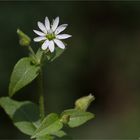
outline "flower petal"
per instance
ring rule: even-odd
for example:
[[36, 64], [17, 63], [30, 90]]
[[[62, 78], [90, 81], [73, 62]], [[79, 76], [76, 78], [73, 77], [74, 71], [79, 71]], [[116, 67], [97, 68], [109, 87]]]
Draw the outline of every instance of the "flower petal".
[[42, 32], [43, 31], [45, 33], [47, 33], [47, 30], [43, 23], [39, 22], [38, 21], [38, 26]]
[[65, 34], [59, 34], [61, 35], [57, 35], [56, 38], [59, 39], [66, 39], [70, 37], [71, 37], [71, 35]]
[[58, 26], [59, 22], [59, 17], [56, 17], [54, 21], [53, 20], [52, 29], [54, 32]]
[[35, 30], [33, 30], [37, 35], [41, 36], [45, 36], [45, 33]]
[[63, 24], [59, 26], [55, 31], [55, 33], [56, 35], [65, 30], [68, 25], [69, 24]]
[[41, 45], [42, 50], [46, 50], [48, 48], [49, 44], [49, 40], [46, 40], [42, 45], [42, 47]]
[[57, 39], [54, 39], [54, 41], [59, 48], [64, 49], [65, 47], [64, 43], [61, 41]]
[[49, 41], [49, 50], [52, 52], [54, 52], [54, 42], [53, 41]]
[[34, 38], [35, 43], [36, 42], [39, 42], [43, 40], [46, 40], [46, 37], [38, 37]]
[[50, 30], [50, 22], [47, 16], [45, 19], [45, 24], [47, 31]]

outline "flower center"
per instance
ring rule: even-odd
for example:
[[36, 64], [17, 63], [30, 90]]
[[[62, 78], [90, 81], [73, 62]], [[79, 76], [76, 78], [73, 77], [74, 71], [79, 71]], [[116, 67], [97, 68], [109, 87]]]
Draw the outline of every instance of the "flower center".
[[46, 37], [48, 40], [52, 40], [55, 39], [55, 34], [54, 33], [50, 33], [46, 35]]

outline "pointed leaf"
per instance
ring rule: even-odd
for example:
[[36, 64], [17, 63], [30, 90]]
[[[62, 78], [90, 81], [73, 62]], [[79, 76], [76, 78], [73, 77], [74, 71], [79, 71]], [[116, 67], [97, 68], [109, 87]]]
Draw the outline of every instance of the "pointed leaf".
[[25, 58], [20, 59], [15, 66], [12, 73], [9, 86], [9, 95], [12, 96], [19, 90], [30, 83], [31, 82], [38, 76], [40, 67], [33, 64], [32, 63], [31, 59], [29, 57], [25, 57]]
[[50, 135], [53, 134], [58, 131], [63, 127], [63, 125], [59, 118], [57, 114], [53, 113], [50, 114], [45, 118], [44, 119], [39, 127], [35, 132], [32, 137], [32, 138], [39, 137], [46, 135]]
[[31, 102], [27, 101], [21, 102], [15, 101], [11, 99], [8, 97], [3, 97], [1, 98], [0, 99], [0, 106], [2, 107], [12, 120], [15, 126], [22, 132], [28, 135], [32, 135], [37, 128], [39, 121], [39, 110], [37, 106]]
[[52, 140], [56, 138], [54, 137], [62, 138], [60, 137], [66, 136], [66, 133], [64, 131], [60, 130], [60, 131], [55, 132], [51, 135], [46, 135], [39, 137], [36, 138], [36, 140]]
[[65, 114], [65, 116], [68, 115], [69, 116], [69, 120], [68, 123], [69, 127], [73, 127], [71, 128], [76, 127], [77, 127], [85, 123], [89, 120], [93, 118], [94, 118], [94, 114], [93, 114], [89, 112], [82, 111], [75, 109], [68, 109], [70, 110], [65, 110], [62, 114], [62, 119]]
[[66, 134], [63, 130], [59, 130], [61, 131], [54, 132], [52, 135], [56, 136], [60, 138], [66, 135]]
[[54, 136], [46, 135], [45, 136], [37, 137], [36, 140], [54, 140], [55, 137]]

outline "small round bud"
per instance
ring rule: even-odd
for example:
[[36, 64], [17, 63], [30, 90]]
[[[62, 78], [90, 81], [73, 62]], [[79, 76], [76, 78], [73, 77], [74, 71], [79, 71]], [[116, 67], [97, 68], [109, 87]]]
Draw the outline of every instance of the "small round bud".
[[30, 37], [29, 37], [19, 29], [17, 29], [17, 33], [19, 37], [19, 42], [21, 46], [29, 46], [31, 42], [31, 41]]
[[76, 99], [75, 105], [75, 109], [82, 110], [82, 111], [86, 111], [89, 106], [94, 99], [95, 101], [95, 97], [91, 94], [90, 94], [87, 96], [82, 97], [77, 100]]
[[70, 116], [71, 115], [66, 115], [66, 114], [61, 117], [61, 122], [65, 124], [67, 124], [69, 122]]

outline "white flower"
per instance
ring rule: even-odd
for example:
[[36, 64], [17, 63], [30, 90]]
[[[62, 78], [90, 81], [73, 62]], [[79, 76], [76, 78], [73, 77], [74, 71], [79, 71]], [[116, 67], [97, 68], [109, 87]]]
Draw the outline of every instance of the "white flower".
[[58, 34], [60, 33], [66, 29], [67, 25], [68, 24], [63, 24], [59, 26], [58, 27], [59, 21], [59, 17], [56, 17], [53, 21], [51, 25], [50, 26], [50, 22], [48, 18], [47, 16], [45, 19], [45, 24], [42, 23], [38, 21], [38, 26], [41, 31], [33, 30], [37, 35], [39, 35], [38, 37], [34, 38], [34, 41], [37, 42], [44, 41], [41, 47], [43, 49], [41, 50], [46, 50], [47, 48], [52, 52], [54, 52], [55, 47], [55, 43], [59, 48], [64, 49], [65, 47], [64, 43], [60, 40], [65, 39], [66, 39], [70, 37], [71, 37], [71, 35], [65, 34]]

